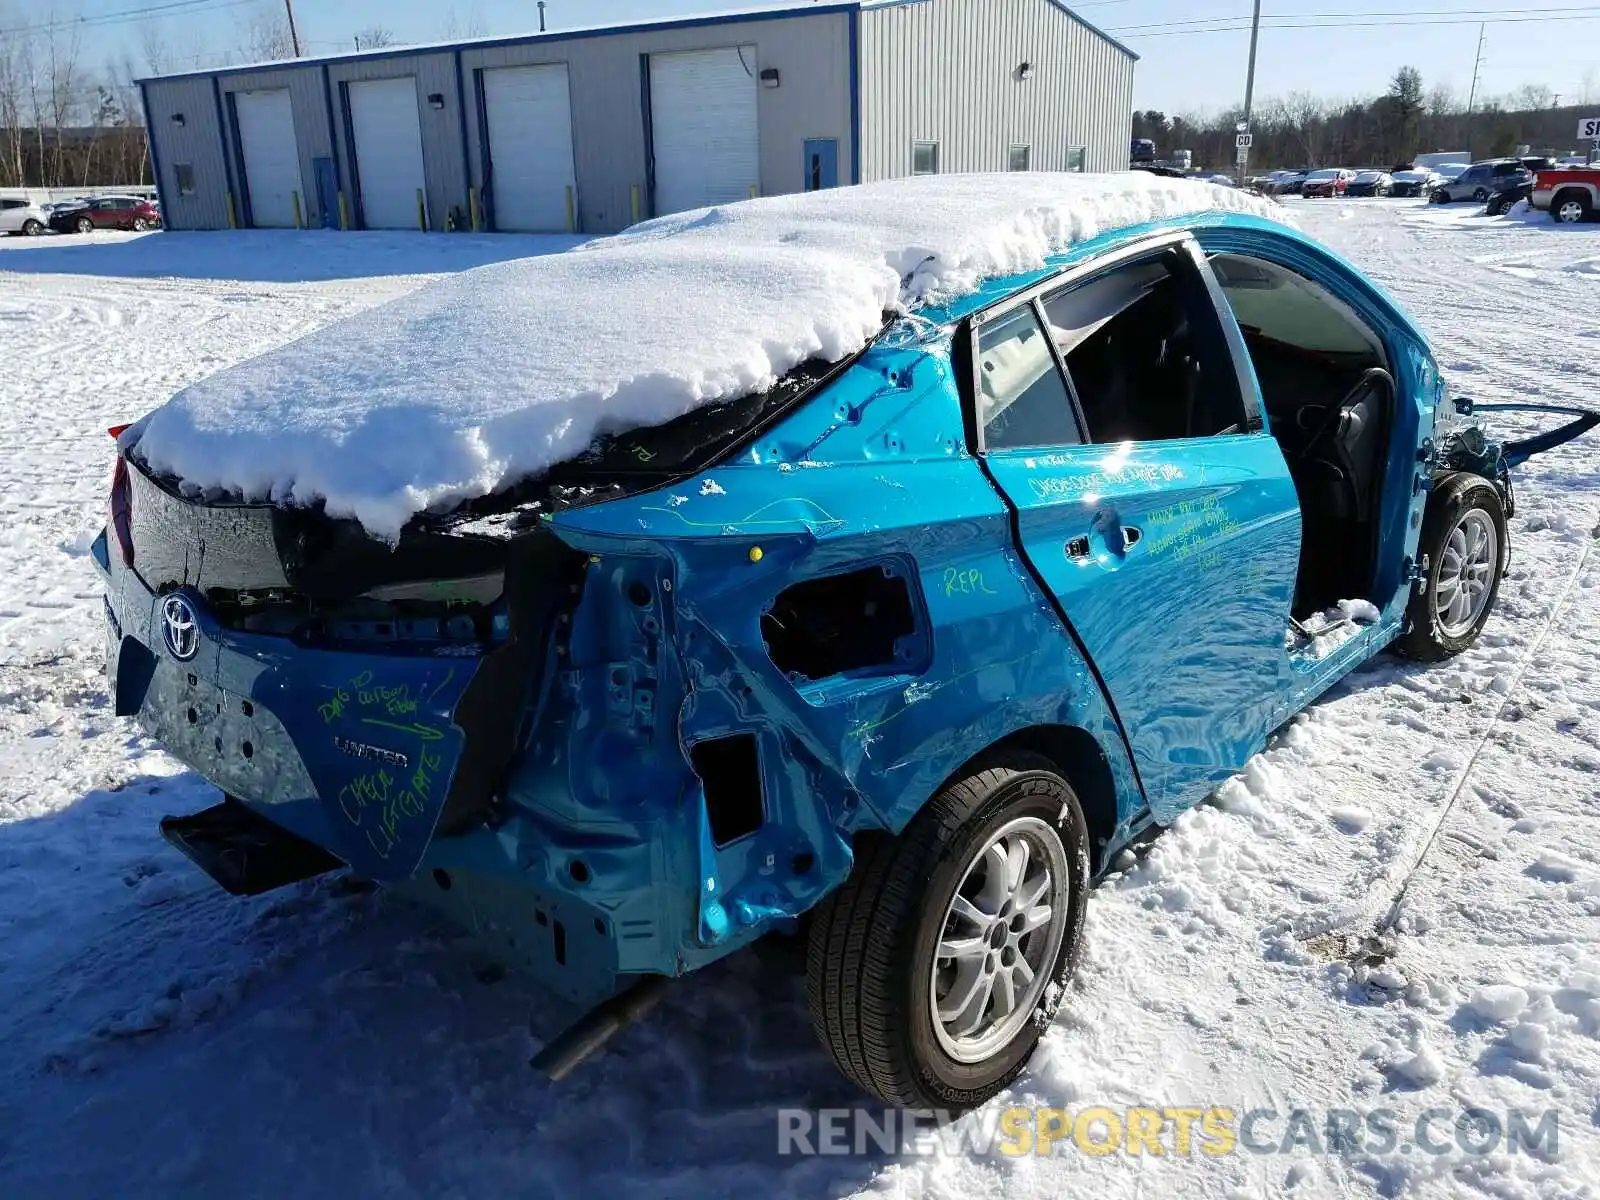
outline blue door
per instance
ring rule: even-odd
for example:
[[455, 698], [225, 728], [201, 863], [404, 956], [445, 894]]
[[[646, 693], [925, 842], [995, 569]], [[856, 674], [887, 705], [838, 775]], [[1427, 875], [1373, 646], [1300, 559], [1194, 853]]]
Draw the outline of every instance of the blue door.
[[333, 159], [329, 157], [318, 157], [313, 160], [313, 165], [321, 217], [321, 227], [326, 228], [336, 228], [339, 222], [338, 203], [338, 192]]
[[1200, 799], [1262, 747], [1290, 674], [1285, 646], [1297, 566], [1301, 519], [1293, 485], [1278, 445], [1262, 427], [1253, 381], [1242, 372], [1197, 264], [1184, 244], [1169, 244], [990, 315], [975, 324], [973, 392], [981, 447], [990, 474], [1015, 510], [1019, 543], [1038, 580], [1051, 592], [1098, 669], [1127, 736], [1151, 810], [1164, 823]]
[[804, 190], [809, 192], [837, 186], [837, 141], [833, 139], [810, 139], [804, 143]]

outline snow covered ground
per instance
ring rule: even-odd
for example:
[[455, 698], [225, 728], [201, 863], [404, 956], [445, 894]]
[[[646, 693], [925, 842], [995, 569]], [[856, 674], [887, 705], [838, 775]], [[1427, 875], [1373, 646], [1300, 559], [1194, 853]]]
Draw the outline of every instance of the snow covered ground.
[[[969, 1153], [780, 1157], [778, 1110], [855, 1104], [811, 1040], [801, 986], [780, 955], [745, 955], [672, 988], [656, 1014], [562, 1086], [542, 1082], [524, 1063], [555, 1022], [537, 991], [495, 971], [451, 931], [388, 897], [319, 881], [247, 902], [227, 898], [157, 836], [156, 818], [210, 804], [208, 789], [106, 711], [97, 584], [85, 550], [100, 520], [112, 448], [103, 431], [232, 363], [415, 287], [424, 276], [530, 252], [531, 239], [401, 235], [152, 235], [0, 242], [0, 1195], [256, 1195], [981, 1196], [1592, 1195], [1600, 1176], [1600, 518], [1600, 438], [1536, 458], [1521, 474], [1512, 572], [1482, 643], [1468, 655], [1429, 670], [1383, 658], [1342, 685], [1219, 793], [1122, 865], [1091, 902], [1084, 963], [1062, 1015], [1012, 1094], [958, 1125], [953, 1136], [977, 1138], [1010, 1106], [1272, 1109], [1253, 1129], [1256, 1145], [1294, 1141], [1290, 1112], [1341, 1109], [1396, 1113], [1395, 1150], [1198, 1152], [1093, 1157], [1063, 1141], [1052, 1156]], [[1350, 256], [1397, 294], [1431, 332], [1453, 387], [1484, 400], [1600, 401], [1600, 225], [1556, 230], [1543, 218], [1490, 220], [1401, 201], [1294, 203], [1305, 226]], [[1435, 1108], [1434, 1136], [1453, 1142], [1452, 1118], [1466, 1108], [1557, 1115], [1555, 1151], [1432, 1154], [1411, 1144], [1415, 1117]]]

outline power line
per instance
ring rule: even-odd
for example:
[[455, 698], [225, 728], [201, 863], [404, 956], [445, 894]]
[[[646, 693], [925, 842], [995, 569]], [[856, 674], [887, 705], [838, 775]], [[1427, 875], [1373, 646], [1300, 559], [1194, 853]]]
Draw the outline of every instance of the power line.
[[[1580, 15], [1497, 18], [1485, 22], [1479, 18], [1428, 21], [1418, 20], [1372, 21], [1335, 21], [1265, 24], [1266, 18], [1261, 28], [1275, 30], [1414, 27], [1441, 27], [1480, 24], [1514, 24], [1581, 20], [1593, 21], [1600, 12], [1590, 12]], [[1112, 29], [1106, 32], [1127, 36], [1133, 39], [1148, 39], [1243, 32], [1250, 28], [1248, 21], [1205, 28], [1180, 29], [1143, 33]]]
[[164, 18], [169, 16], [189, 14], [198, 10], [232, 8], [257, 3], [257, 0], [165, 0], [167, 2], [80, 17], [66, 17], [36, 24], [0, 29], [0, 35], [6, 36], [53, 32], [72, 28], [99, 27]]
[[[1596, 5], [1501, 8], [1489, 10], [1451, 10], [1423, 9], [1369, 12], [1307, 12], [1263, 14], [1262, 20], [1381, 20], [1385, 23], [1401, 18], [1425, 18], [1468, 19], [1467, 23], [1498, 19], [1507, 15], [1560, 14], [1592, 14], [1600, 10]], [[1111, 27], [1112, 33], [1175, 28], [1224, 22], [1249, 23], [1250, 18], [1234, 14], [1215, 14], [1172, 21]]]

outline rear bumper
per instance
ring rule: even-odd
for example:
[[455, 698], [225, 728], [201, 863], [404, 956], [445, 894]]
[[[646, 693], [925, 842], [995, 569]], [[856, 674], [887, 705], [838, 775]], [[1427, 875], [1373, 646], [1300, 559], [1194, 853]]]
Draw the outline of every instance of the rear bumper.
[[[540, 787], [447, 833], [439, 824], [460, 777], [481, 772], [471, 705], [462, 701], [490, 660], [484, 657], [358, 653], [304, 647], [284, 638], [243, 634], [220, 627], [189, 588], [158, 595], [117, 558], [103, 531], [90, 551], [106, 582], [107, 679], [117, 715], [128, 715], [176, 757], [254, 813], [329, 852], [358, 872], [444, 914], [484, 942], [506, 962], [577, 1005], [594, 1004], [642, 974], [678, 975], [719, 957], [741, 940], [710, 946], [696, 938], [697, 831], [688, 820], [577, 820], [563, 761], [518, 762], [517, 771], [538, 777]], [[163, 602], [171, 595], [185, 595], [199, 620], [198, 646], [179, 660], [163, 635]], [[676, 785], [663, 778], [664, 810], [682, 813]], [[520, 709], [521, 693], [504, 701]]]
[[[365, 875], [389, 883], [405, 878], [417, 868], [445, 809], [467, 739], [453, 716], [482, 659], [378, 655], [300, 647], [282, 638], [238, 633], [219, 626], [197, 594], [184, 589], [158, 597], [133, 570], [111, 561], [103, 532], [93, 552], [106, 577], [107, 674], [116, 714], [134, 716], [143, 730], [205, 778], [261, 815], [326, 849]], [[165, 602], [182, 596], [198, 628], [181, 658], [163, 632]]]

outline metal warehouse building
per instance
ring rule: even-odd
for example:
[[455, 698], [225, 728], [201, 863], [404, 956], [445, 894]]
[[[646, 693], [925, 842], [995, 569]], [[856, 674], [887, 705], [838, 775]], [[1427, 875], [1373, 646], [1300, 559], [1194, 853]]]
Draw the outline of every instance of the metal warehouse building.
[[142, 80], [157, 185], [168, 228], [294, 227], [612, 232], [644, 217], [746, 198], [919, 173], [1015, 170], [1112, 170], [1128, 163], [1135, 56], [1054, 0], [864, 0], [368, 52]]

